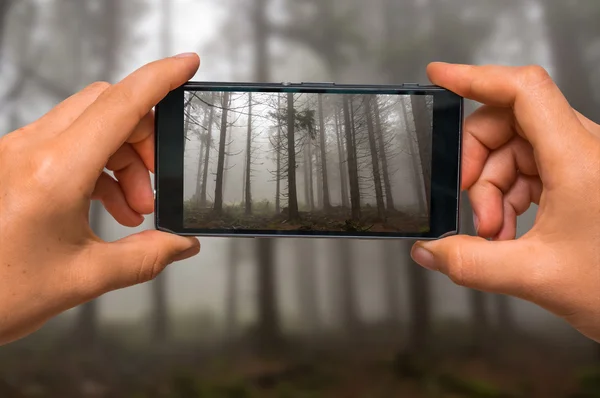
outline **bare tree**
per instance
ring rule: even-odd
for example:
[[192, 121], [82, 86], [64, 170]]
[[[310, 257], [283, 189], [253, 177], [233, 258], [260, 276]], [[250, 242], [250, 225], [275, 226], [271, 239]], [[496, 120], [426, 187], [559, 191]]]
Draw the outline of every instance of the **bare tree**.
[[415, 123], [418, 148], [418, 154], [423, 174], [423, 178], [425, 186], [425, 193], [427, 201], [427, 208], [430, 209], [431, 185], [431, 155], [431, 136], [432, 132], [431, 119], [428, 114], [426, 100], [425, 96], [419, 95], [412, 95], [411, 99], [414, 122]]
[[[196, 204], [199, 204], [201, 195], [202, 181], [202, 169], [204, 153], [204, 148], [206, 137], [204, 134], [201, 133], [199, 134], [200, 146], [197, 167], [196, 187], [195, 194], [195, 200]], [[207, 126], [209, 122], [209, 111], [204, 106], [203, 109], [204, 114], [203, 125]], [[184, 151], [185, 154], [185, 148]]]
[[308, 186], [308, 196], [309, 200], [308, 202], [311, 211], [315, 211], [314, 190], [313, 167], [312, 160], [313, 162], [312, 144], [312, 140], [310, 135], [307, 140], [306, 146], [305, 159], [306, 167], [308, 174], [307, 178]]
[[381, 221], [385, 220], [385, 207], [383, 197], [383, 191], [381, 181], [381, 176], [379, 166], [379, 160], [377, 150], [376, 140], [373, 122], [372, 106], [373, 96], [366, 96], [365, 101], [365, 113], [367, 121], [368, 134], [369, 138], [369, 144], [371, 156], [371, 160], [376, 197], [378, 216]]
[[224, 92], [222, 99], [222, 106], [221, 104], [222, 111], [220, 135], [218, 154], [218, 158], [215, 193], [214, 208], [214, 212], [221, 213], [223, 206], [223, 189], [224, 167], [226, 152], [225, 154], [227, 136], [228, 116], [228, 112], [230, 104], [230, 92]]
[[338, 242], [339, 247], [338, 254], [338, 267], [339, 273], [337, 277], [340, 281], [341, 288], [339, 301], [341, 305], [340, 312], [342, 319], [342, 324], [347, 334], [352, 338], [356, 337], [359, 333], [360, 325], [358, 303], [358, 298], [356, 292], [356, 286], [355, 263], [351, 248], [350, 241], [341, 238]]
[[376, 98], [374, 102], [375, 120], [375, 126], [377, 134], [377, 138], [379, 151], [379, 156], [381, 161], [385, 192], [386, 202], [386, 206], [388, 210], [392, 210], [395, 208], [388, 164], [388, 154], [386, 150], [385, 134], [384, 133], [381, 121], [381, 112], [378, 99]]
[[584, 34], [585, 30], [579, 27], [579, 6], [558, 0], [543, 1], [546, 18], [554, 63], [556, 65], [554, 78], [567, 98], [575, 109], [590, 118], [595, 118], [595, 122], [600, 122], [600, 113], [597, 101], [593, 91], [593, 86], [590, 81], [590, 69], [585, 60], [585, 50], [589, 44]]
[[355, 134], [352, 130], [352, 122], [350, 112], [349, 96], [344, 94], [343, 103], [344, 123], [345, 129], [349, 175], [350, 187], [350, 194], [352, 213], [352, 219], [356, 221], [361, 218], [360, 197], [360, 192], [358, 176], [358, 171], [355, 146]]
[[400, 321], [400, 308], [401, 298], [400, 283], [401, 277], [400, 272], [400, 268], [398, 264], [398, 256], [401, 251], [401, 247], [397, 243], [383, 240], [381, 244], [384, 256], [382, 265], [383, 267], [383, 285], [384, 287], [382, 291], [384, 295], [383, 299], [386, 306], [387, 314], [391, 327], [396, 327]]
[[409, 333], [409, 343], [410, 351], [416, 354], [424, 352], [430, 340], [431, 326], [431, 295], [428, 271], [412, 261], [409, 261], [408, 265], [409, 285], [409, 303], [411, 309]]
[[5, 33], [7, 22], [7, 18], [9, 14], [11, 7], [15, 4], [15, 0], [1, 0], [0, 3], [0, 67], [2, 64], [4, 52], [4, 41], [6, 36]]
[[323, 101], [322, 94], [319, 94], [318, 97], [319, 116], [320, 128], [320, 150], [321, 168], [322, 192], [323, 196], [322, 199], [324, 210], [327, 211], [331, 208], [329, 191], [328, 174], [327, 166], [326, 145], [326, 134], [324, 118]]
[[258, 253], [258, 264], [259, 264], [257, 276], [258, 296], [258, 313], [259, 321], [257, 333], [258, 343], [260, 353], [264, 355], [268, 355], [276, 352], [282, 341], [282, 333], [280, 327], [278, 304], [278, 299], [276, 291], [276, 267], [273, 254], [272, 241], [267, 239], [257, 239]]
[[[277, 126], [276, 147], [276, 160], [277, 164], [276, 177], [276, 196], [275, 200], [276, 212], [278, 215], [281, 211], [281, 206], [280, 202], [281, 196], [281, 181], [282, 175], [281, 170], [282, 132], [281, 124], [278, 120]], [[281, 109], [281, 95], [282, 94], [278, 93], [277, 102], [277, 109], [279, 113]]]
[[288, 157], [288, 209], [289, 219], [292, 221], [296, 221], [299, 217], [297, 197], [296, 184], [295, 133], [295, 124], [294, 97], [293, 93], [287, 93], [287, 135]]
[[[166, 274], [158, 275], [152, 283], [152, 297], [154, 310], [153, 317], [152, 332], [153, 340], [160, 343], [165, 342], [168, 337], [168, 324], [169, 322], [167, 300], [167, 286]], [[161, 4], [162, 18], [161, 44], [163, 56], [167, 57], [171, 52], [171, 47], [172, 39], [171, 35], [172, 29], [172, 8], [170, 0], [162, 0]], [[110, 0], [116, 6], [121, 1], [115, 0]], [[187, 140], [184, 138], [184, 145]]]
[[236, 335], [238, 328], [238, 292], [239, 288], [238, 283], [238, 279], [240, 256], [240, 241], [232, 238], [229, 245], [229, 252], [225, 304], [226, 327], [226, 332], [229, 339], [231, 339]]
[[[103, 39], [97, 44], [103, 55], [100, 80], [111, 81], [117, 67], [118, 56], [120, 48], [118, 42], [122, 39], [121, 34], [120, 2], [117, 0], [108, 0], [103, 2], [100, 11], [102, 26], [104, 33]], [[98, 314], [97, 305], [98, 301], [94, 300], [84, 304], [81, 308], [76, 329], [78, 337], [83, 345], [92, 346], [97, 343], [98, 327]], [[102, 217], [104, 210], [101, 203], [97, 202], [93, 202], [90, 211], [90, 227], [101, 237], [100, 229]]]
[[312, 166], [310, 157], [311, 154], [309, 150], [310, 144], [305, 142], [302, 152], [303, 177], [304, 185], [304, 203], [309, 207], [311, 211], [314, 210], [314, 205], [312, 187]]
[[320, 320], [318, 302], [318, 298], [315, 281], [316, 281], [315, 257], [314, 243], [310, 240], [300, 240], [295, 243], [295, 247], [297, 252], [296, 259], [296, 285], [298, 302], [300, 309], [300, 320], [309, 332], [313, 332], [317, 330], [320, 324]]
[[339, 162], [339, 171], [341, 190], [340, 189], [341, 201], [342, 207], [347, 208], [349, 207], [348, 198], [347, 173], [345, 165], [346, 165], [345, 160], [346, 158], [344, 150], [343, 136], [340, 132], [340, 118], [339, 111], [337, 108], [335, 111], [335, 119], [336, 135], [338, 152]]
[[306, 95], [305, 111], [303, 116], [302, 114], [294, 115], [295, 118], [300, 118], [304, 120], [304, 114], [308, 122], [309, 123], [301, 123], [306, 125], [306, 135], [304, 140], [303, 161], [304, 165], [305, 199], [306, 205], [310, 208], [310, 212], [315, 210], [314, 193], [313, 168], [312, 160], [313, 162], [312, 145], [312, 120], [310, 120], [312, 113], [310, 110], [310, 102], [309, 104], [310, 97]]
[[425, 191], [425, 185], [422, 175], [422, 166], [420, 161], [419, 150], [416, 142], [416, 138], [413, 138], [413, 132], [409, 120], [406, 103], [403, 98], [400, 98], [400, 104], [403, 116], [404, 123], [406, 131], [407, 141], [412, 163], [417, 192], [419, 197], [420, 213], [424, 215], [428, 214], [428, 200]]
[[208, 120], [207, 133], [206, 143], [205, 147], [204, 160], [202, 180], [202, 185], [200, 199], [200, 207], [206, 207], [207, 203], [207, 192], [208, 174], [210, 155], [210, 151], [212, 144], [212, 132], [214, 123], [215, 109], [216, 94], [213, 92], [211, 96], [210, 111]]
[[251, 169], [252, 147], [252, 93], [250, 92], [248, 96], [249, 97], [248, 104], [249, 109], [248, 114], [248, 129], [247, 134], [246, 153], [245, 176], [245, 213], [248, 215], [252, 213], [252, 206], [251, 183]]

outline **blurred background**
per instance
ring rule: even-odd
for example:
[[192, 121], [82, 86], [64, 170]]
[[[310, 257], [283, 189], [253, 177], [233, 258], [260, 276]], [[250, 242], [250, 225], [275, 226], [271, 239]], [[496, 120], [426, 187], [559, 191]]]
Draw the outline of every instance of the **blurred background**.
[[[0, 349], [0, 397], [416, 397], [600, 397], [600, 349], [548, 313], [532, 305], [506, 297], [485, 294], [454, 286], [445, 277], [423, 271], [409, 259], [410, 242], [311, 240], [205, 239], [199, 257], [172, 266], [153, 283], [115, 292], [62, 315], [30, 337]], [[204, 63], [195, 79], [246, 81], [333, 81], [347, 83], [427, 83], [425, 68], [429, 61], [544, 65], [576, 108], [594, 120], [599, 120], [600, 84], [600, 2], [591, 0], [117, 0], [0, 0], [0, 135], [33, 121], [72, 93], [97, 80], [115, 82], [148, 61], [182, 52], [199, 51]], [[133, 232], [116, 224], [101, 207], [92, 206], [91, 221], [97, 234], [112, 241]], [[535, 217], [535, 207], [519, 219], [519, 235], [528, 231]], [[462, 233], [473, 234], [470, 205], [465, 200]], [[139, 230], [153, 227], [150, 216]], [[478, 104], [468, 103], [468, 113], [472, 112]]]

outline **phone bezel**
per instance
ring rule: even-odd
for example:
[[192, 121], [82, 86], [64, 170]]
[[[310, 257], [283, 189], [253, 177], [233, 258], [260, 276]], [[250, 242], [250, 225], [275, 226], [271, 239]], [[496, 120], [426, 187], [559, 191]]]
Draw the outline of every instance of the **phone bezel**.
[[[362, 239], [410, 239], [431, 240], [457, 234], [459, 230], [461, 181], [462, 135], [464, 104], [463, 98], [452, 92], [437, 86], [423, 86], [415, 84], [391, 85], [370, 85], [323, 83], [269, 83], [189, 82], [171, 92], [155, 107], [155, 229], [184, 236], [229, 237], [355, 238]], [[434, 103], [432, 145], [430, 230], [426, 232], [402, 233], [397, 234], [370, 232], [310, 231], [289, 231], [194, 229], [184, 228], [183, 221], [184, 162], [183, 143], [184, 118], [183, 113], [185, 91], [208, 91], [296, 93], [416, 95], [433, 95]]]

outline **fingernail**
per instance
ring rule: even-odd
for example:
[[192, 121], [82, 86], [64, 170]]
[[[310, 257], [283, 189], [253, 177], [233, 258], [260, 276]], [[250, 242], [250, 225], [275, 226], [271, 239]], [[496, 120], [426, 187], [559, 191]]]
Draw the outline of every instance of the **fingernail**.
[[416, 246], [412, 251], [411, 255], [414, 261], [421, 266], [429, 270], [433, 271], [437, 271], [437, 268], [435, 264], [435, 259], [432, 253], [421, 246]]
[[473, 220], [474, 226], [476, 233], [477, 235], [479, 231], [479, 220], [476, 214], [473, 211]]
[[198, 246], [194, 246], [182, 252], [178, 255], [174, 257], [173, 262], [176, 262], [184, 260], [192, 257], [196, 255], [200, 252], [200, 247]]
[[174, 58], [188, 58], [192, 57], [197, 56], [197, 54], [193, 52], [186, 52], [188, 53], [184, 53], [176, 55]]

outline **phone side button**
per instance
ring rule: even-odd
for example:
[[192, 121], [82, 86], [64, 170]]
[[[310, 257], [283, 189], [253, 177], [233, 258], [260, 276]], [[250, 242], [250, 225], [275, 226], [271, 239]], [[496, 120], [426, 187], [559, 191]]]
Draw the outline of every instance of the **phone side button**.
[[300, 84], [305, 86], [324, 87], [330, 87], [335, 86], [335, 83], [333, 82], [301, 82]]

